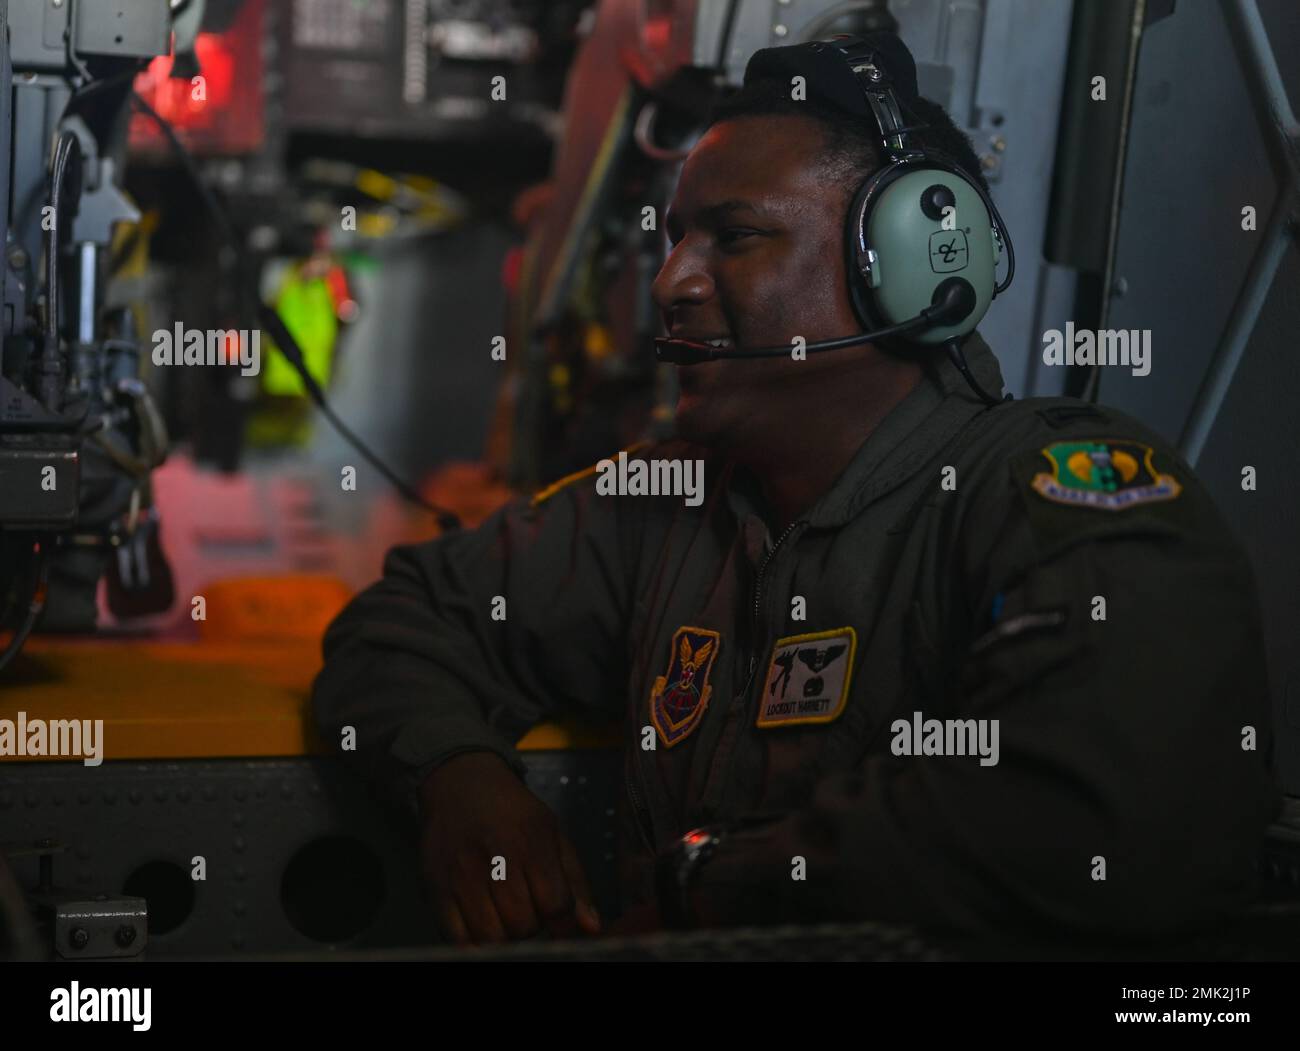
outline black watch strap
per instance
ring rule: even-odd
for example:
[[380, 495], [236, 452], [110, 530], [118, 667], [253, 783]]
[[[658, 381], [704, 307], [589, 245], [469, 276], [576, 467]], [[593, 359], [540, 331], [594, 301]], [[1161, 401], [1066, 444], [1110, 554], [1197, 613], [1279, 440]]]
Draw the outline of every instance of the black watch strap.
[[712, 857], [725, 838], [723, 829], [719, 825], [691, 830], [660, 855], [656, 867], [656, 889], [662, 922], [665, 928], [673, 930], [689, 930], [699, 925], [689, 894], [697, 882], [703, 865]]

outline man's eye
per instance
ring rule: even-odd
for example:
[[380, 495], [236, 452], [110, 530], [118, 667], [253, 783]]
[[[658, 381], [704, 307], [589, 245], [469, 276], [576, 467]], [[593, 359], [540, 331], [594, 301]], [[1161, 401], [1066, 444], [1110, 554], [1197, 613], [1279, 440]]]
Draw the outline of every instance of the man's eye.
[[749, 228], [726, 228], [718, 232], [718, 240], [720, 244], [727, 245], [732, 244], [754, 235], [758, 232]]

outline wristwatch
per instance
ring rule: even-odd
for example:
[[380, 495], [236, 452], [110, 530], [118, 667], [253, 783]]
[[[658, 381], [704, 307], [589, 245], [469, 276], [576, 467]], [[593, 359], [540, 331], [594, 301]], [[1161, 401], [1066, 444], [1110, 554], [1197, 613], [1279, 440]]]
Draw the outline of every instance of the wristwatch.
[[714, 855], [725, 838], [725, 829], [721, 826], [707, 826], [690, 831], [661, 854], [656, 865], [656, 888], [662, 922], [666, 929], [679, 930], [692, 929], [698, 925], [698, 919], [689, 894], [697, 882], [703, 865]]

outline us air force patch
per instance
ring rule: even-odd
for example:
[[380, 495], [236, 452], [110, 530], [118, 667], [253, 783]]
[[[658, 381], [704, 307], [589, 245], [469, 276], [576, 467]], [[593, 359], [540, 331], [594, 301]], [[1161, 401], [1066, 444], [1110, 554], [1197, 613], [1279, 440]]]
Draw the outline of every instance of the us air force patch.
[[1058, 442], [1040, 451], [1052, 465], [1052, 474], [1038, 473], [1030, 484], [1046, 500], [1071, 506], [1117, 511], [1144, 504], [1175, 499], [1181, 491], [1181, 485], [1173, 476], [1158, 473], [1152, 464], [1153, 448], [1133, 441], [1099, 440]]
[[836, 719], [842, 712], [847, 700], [856, 644], [856, 633], [851, 626], [828, 631], [794, 636], [777, 640], [761, 693], [756, 727], [771, 728], [808, 723], [825, 723]]
[[698, 725], [707, 707], [712, 688], [708, 680], [720, 647], [720, 633], [705, 629], [683, 626], [674, 633], [667, 675], [656, 677], [650, 696], [651, 719], [663, 744], [670, 748], [688, 736]]

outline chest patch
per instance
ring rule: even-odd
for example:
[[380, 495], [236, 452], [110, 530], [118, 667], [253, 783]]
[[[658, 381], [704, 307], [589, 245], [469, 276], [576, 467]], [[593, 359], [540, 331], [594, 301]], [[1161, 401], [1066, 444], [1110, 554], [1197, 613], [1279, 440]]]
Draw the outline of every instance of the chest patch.
[[756, 727], [773, 728], [809, 723], [825, 723], [836, 719], [842, 712], [847, 701], [856, 645], [856, 633], [851, 626], [823, 632], [788, 637], [777, 640], [760, 697]]
[[1102, 440], [1058, 442], [1040, 451], [1052, 466], [1052, 474], [1038, 473], [1032, 480], [1032, 487], [1041, 496], [1050, 501], [1071, 506], [1117, 511], [1148, 503], [1176, 499], [1182, 488], [1172, 475], [1158, 473], [1152, 462], [1153, 448], [1137, 442]]
[[667, 675], [655, 677], [650, 697], [651, 720], [663, 744], [670, 748], [684, 739], [697, 727], [707, 707], [712, 690], [708, 680], [720, 649], [720, 633], [684, 625], [673, 634]]

